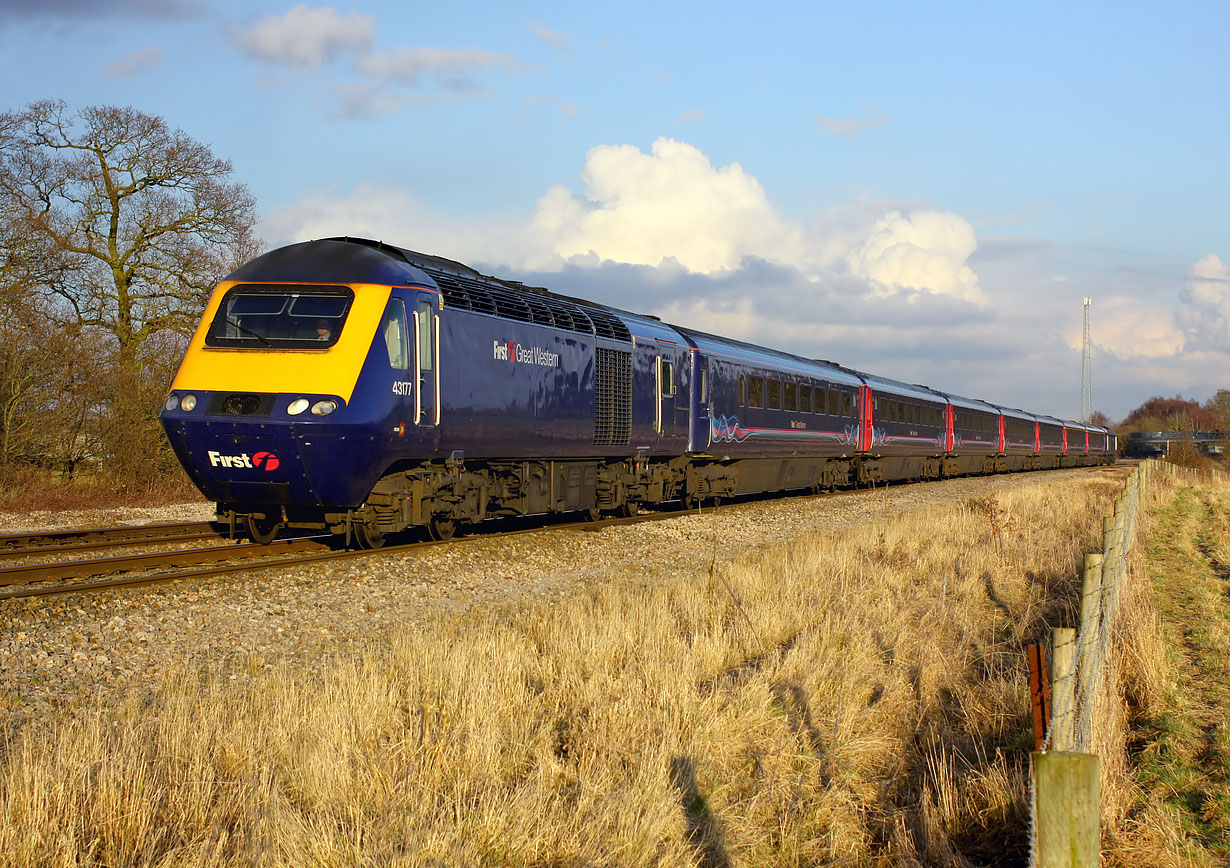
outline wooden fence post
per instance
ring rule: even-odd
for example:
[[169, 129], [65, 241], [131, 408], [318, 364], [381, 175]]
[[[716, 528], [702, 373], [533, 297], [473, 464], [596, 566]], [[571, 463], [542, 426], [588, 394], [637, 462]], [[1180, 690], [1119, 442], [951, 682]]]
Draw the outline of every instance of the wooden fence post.
[[1081, 629], [1084, 630], [1091, 621], [1097, 622], [1100, 618], [1102, 608], [1103, 588], [1103, 571], [1104, 555], [1100, 553], [1085, 554], [1082, 586], [1081, 609]]
[[1050, 729], [1050, 746], [1052, 751], [1067, 751], [1073, 747], [1075, 724], [1075, 679], [1073, 669], [1073, 662], [1076, 639], [1076, 630], [1072, 628], [1053, 628], [1050, 658], [1050, 679], [1052, 699], [1052, 723]]
[[1100, 855], [1100, 759], [1095, 755], [1051, 751], [1031, 753], [1035, 790], [1034, 816], [1037, 848], [1036, 868], [1088, 868], [1099, 865]]

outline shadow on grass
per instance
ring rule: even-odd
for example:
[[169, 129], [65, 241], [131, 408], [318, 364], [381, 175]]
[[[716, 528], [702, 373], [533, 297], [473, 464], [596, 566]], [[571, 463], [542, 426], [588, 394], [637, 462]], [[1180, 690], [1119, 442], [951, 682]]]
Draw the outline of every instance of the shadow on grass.
[[671, 761], [671, 778], [678, 791], [687, 827], [687, 840], [697, 851], [700, 868], [731, 868], [732, 864], [724, 846], [723, 828], [699, 790], [692, 761], [688, 757], [678, 756]]

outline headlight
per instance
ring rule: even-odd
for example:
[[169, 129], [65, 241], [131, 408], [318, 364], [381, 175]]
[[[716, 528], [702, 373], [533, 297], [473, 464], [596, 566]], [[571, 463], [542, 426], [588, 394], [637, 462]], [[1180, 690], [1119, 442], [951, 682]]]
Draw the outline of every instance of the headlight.
[[330, 414], [337, 409], [337, 403], [329, 399], [325, 399], [317, 402], [311, 406], [311, 413], [318, 416], [325, 416]]
[[179, 408], [180, 404], [180, 400], [178, 396], [174, 395], [170, 395], [167, 399], [164, 405], [165, 410], [169, 411], [173, 411]]
[[290, 415], [298, 415], [305, 411], [308, 407], [310, 402], [305, 398], [300, 397], [294, 400], [287, 406], [287, 413]]
[[181, 409], [185, 411], [191, 411], [197, 406], [197, 398], [192, 394], [184, 395], [180, 401]]

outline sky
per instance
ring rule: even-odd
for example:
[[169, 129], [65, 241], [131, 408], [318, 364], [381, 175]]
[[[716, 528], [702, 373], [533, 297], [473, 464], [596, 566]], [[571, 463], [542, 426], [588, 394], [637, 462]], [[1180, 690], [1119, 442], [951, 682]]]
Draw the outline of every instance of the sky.
[[1083, 298], [1090, 297], [1093, 407], [1117, 421], [1154, 394], [1203, 400], [1230, 384], [1230, 50], [1230, 3], [695, 3], [415, 2], [295, 3], [266, 0], [0, 0], [0, 112], [41, 99], [63, 99], [72, 108], [120, 104], [161, 116], [229, 161], [257, 199], [262, 241], [270, 248], [319, 236], [363, 236], [460, 261], [483, 271], [718, 333], [1009, 406], [1071, 418], [1081, 414]]

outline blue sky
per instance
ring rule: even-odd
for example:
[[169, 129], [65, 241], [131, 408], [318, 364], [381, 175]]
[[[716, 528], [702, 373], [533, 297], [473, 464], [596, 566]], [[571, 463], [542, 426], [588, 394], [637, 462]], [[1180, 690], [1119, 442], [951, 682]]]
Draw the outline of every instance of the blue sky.
[[1230, 383], [1230, 241], [1226, 229], [1230, 7], [1219, 4], [773, 4], [525, 3], [216, 3], [194, 0], [0, 0], [0, 109], [54, 97], [77, 107], [118, 103], [161, 115], [225, 157], [259, 200], [262, 238], [271, 246], [328, 234], [368, 235], [574, 294], [956, 392], [1070, 417], [1079, 414], [1081, 298], [1093, 296], [1094, 405], [1116, 420], [1154, 393], [1204, 399]]

